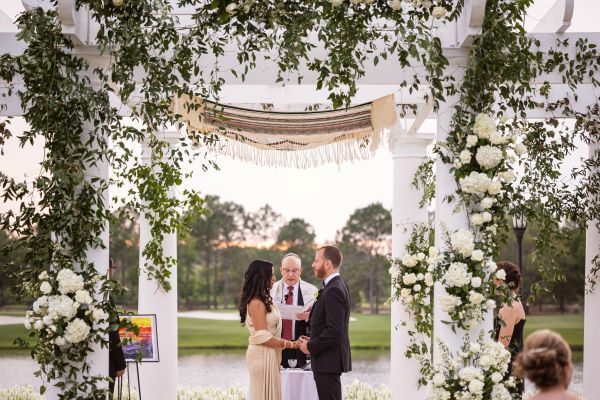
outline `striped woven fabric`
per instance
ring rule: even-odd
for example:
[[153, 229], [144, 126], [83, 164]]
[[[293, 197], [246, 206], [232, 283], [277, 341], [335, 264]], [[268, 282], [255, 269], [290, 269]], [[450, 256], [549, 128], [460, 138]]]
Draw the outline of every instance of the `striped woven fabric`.
[[174, 112], [188, 125], [188, 129], [206, 134], [211, 133], [217, 134], [222, 139], [213, 145], [216, 152], [261, 165], [271, 165], [303, 168], [332, 162], [339, 163], [345, 161], [367, 159], [372, 155], [379, 145], [383, 131], [397, 122], [394, 96], [390, 95], [375, 101], [341, 110], [309, 112], [280, 112], [253, 110], [218, 104], [198, 98], [180, 97], [174, 102]]

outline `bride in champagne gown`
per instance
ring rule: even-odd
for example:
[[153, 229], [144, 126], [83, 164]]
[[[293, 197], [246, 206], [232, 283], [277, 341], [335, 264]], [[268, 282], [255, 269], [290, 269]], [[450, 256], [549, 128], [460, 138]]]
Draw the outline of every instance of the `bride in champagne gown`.
[[266, 261], [255, 260], [250, 265], [245, 275], [239, 307], [241, 322], [246, 325], [249, 332], [249, 343], [246, 355], [246, 363], [250, 378], [249, 400], [281, 400], [281, 386], [279, 369], [282, 349], [298, 347], [298, 343], [281, 339], [281, 331], [282, 327], [281, 316], [270, 295], [270, 289], [275, 281], [273, 264]]

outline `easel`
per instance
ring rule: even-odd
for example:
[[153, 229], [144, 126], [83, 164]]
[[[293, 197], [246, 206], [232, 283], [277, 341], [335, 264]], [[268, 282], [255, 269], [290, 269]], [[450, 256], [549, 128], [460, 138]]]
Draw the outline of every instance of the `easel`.
[[[141, 389], [139, 369], [139, 362], [127, 362], [127, 383], [128, 399], [131, 400], [131, 393], [129, 367], [130, 363], [134, 363], [136, 367], [137, 384], [138, 394], [138, 400], [142, 400]], [[118, 396], [117, 400], [123, 400], [122, 397], [123, 391], [123, 387], [122, 376], [117, 379], [117, 386]]]

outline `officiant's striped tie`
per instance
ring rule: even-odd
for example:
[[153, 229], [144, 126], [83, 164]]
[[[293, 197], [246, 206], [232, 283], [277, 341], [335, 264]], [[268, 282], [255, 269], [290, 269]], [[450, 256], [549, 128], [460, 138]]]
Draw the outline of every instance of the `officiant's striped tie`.
[[[284, 319], [282, 322], [282, 338], [288, 340], [293, 340], [292, 335], [292, 320], [288, 320]], [[288, 286], [288, 294], [285, 296], [286, 304], [291, 305], [295, 304], [294, 303], [293, 294], [294, 287], [292, 286]]]

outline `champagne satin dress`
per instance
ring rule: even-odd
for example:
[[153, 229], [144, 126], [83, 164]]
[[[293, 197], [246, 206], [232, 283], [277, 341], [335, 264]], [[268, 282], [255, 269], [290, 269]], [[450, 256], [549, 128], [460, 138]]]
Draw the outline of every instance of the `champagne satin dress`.
[[261, 345], [273, 337], [280, 338], [281, 336], [282, 324], [281, 317], [276, 305], [273, 305], [271, 312], [266, 315], [267, 330], [255, 330], [251, 317], [247, 313], [246, 326], [250, 333], [249, 340], [249, 344], [246, 355], [246, 363], [250, 377], [250, 383], [249, 400], [281, 400], [280, 366], [282, 353], [281, 349], [276, 349]]

